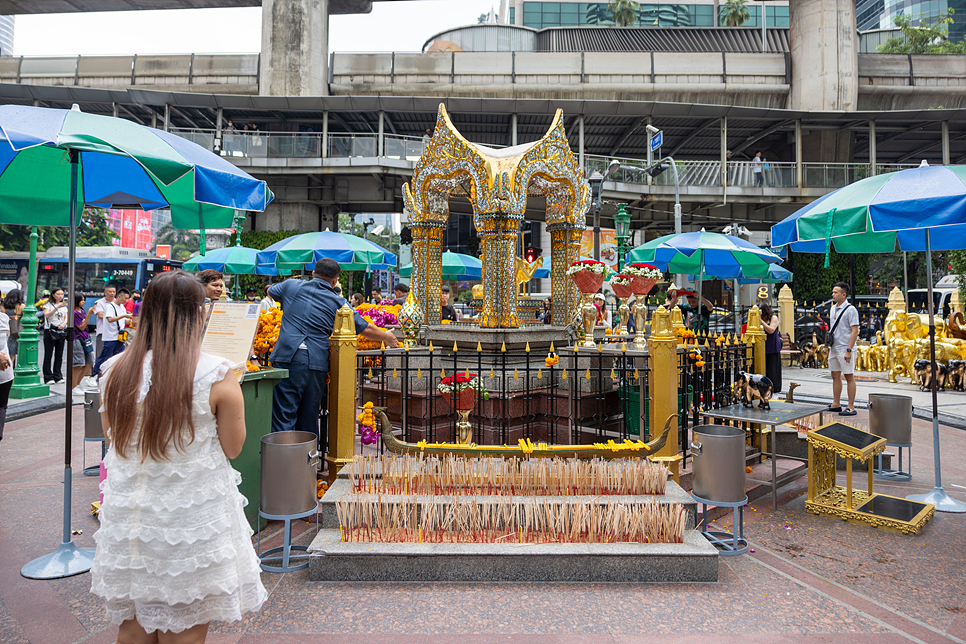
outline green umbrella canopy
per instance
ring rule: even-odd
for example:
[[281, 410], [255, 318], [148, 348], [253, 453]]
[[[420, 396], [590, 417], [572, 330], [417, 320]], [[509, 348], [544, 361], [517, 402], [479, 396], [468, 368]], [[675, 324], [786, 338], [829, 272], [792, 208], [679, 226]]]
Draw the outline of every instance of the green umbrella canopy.
[[[442, 254], [442, 279], [446, 280], [457, 279], [480, 279], [482, 275], [482, 261], [475, 257], [464, 254], [447, 251]], [[399, 275], [402, 277], [411, 277], [413, 268], [412, 262], [400, 269]]]
[[276, 267], [280, 269], [299, 270], [305, 267], [308, 271], [314, 267], [314, 263], [324, 258], [332, 259], [339, 263], [342, 269], [347, 271], [368, 270], [377, 270], [395, 266], [397, 261], [396, 256], [383, 248], [357, 236], [327, 231], [300, 234], [281, 240], [259, 252], [257, 259], [259, 267]]
[[256, 270], [256, 257], [259, 250], [240, 246], [233, 246], [209, 251], [205, 256], [199, 255], [195, 256], [183, 263], [182, 269], [189, 272], [198, 272], [202, 270], [213, 269], [224, 273], [233, 274], [278, 274], [277, 269], [270, 273], [263, 273]]
[[254, 179], [225, 160], [180, 137], [126, 120], [82, 113], [76, 110], [60, 110], [7, 105], [0, 108], [0, 221], [13, 224], [69, 226], [71, 193], [71, 155], [76, 155], [80, 171], [76, 194], [78, 203], [107, 208], [120, 206], [150, 210], [170, 207], [174, 228], [231, 227], [235, 209], [263, 211], [272, 196], [264, 182]]

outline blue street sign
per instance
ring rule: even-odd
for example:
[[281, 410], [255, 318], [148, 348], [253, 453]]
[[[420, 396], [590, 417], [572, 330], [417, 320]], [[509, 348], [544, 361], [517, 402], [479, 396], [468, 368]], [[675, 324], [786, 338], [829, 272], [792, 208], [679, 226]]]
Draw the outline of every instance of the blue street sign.
[[650, 149], [652, 152], [657, 150], [662, 147], [663, 137], [663, 131], [659, 131], [658, 133], [652, 136], [650, 143]]

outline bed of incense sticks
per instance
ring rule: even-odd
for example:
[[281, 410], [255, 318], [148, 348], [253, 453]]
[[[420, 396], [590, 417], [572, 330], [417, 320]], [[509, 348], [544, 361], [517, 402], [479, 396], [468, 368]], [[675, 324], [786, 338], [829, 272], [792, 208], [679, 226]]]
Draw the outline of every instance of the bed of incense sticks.
[[522, 503], [513, 503], [509, 497], [483, 500], [466, 498], [459, 504], [436, 499], [423, 503], [420, 511], [416, 500], [367, 495], [350, 497], [336, 503], [342, 542], [466, 543], [682, 543], [685, 537], [687, 514], [681, 504], [662, 504], [652, 501], [636, 503], [577, 503], [544, 499], [527, 499]]
[[818, 427], [820, 418], [821, 417], [817, 414], [796, 420], [790, 424], [799, 432], [802, 433], [806, 433]]
[[667, 466], [644, 459], [589, 460], [556, 458], [526, 459], [474, 458], [447, 456], [364, 456], [343, 468], [355, 493], [404, 494], [562, 496], [585, 495], [625, 495], [664, 494], [668, 475]]

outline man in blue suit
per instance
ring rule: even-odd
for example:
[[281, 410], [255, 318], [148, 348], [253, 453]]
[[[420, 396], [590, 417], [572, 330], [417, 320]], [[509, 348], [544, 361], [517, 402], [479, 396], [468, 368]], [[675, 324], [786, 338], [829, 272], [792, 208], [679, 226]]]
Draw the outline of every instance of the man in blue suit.
[[[311, 281], [291, 279], [271, 286], [267, 293], [282, 306], [283, 313], [279, 337], [271, 357], [274, 366], [289, 370], [289, 376], [278, 383], [274, 390], [272, 417], [272, 432], [296, 430], [319, 434], [319, 417], [323, 387], [328, 374], [329, 358], [328, 339], [332, 333], [337, 310], [347, 302], [333, 290], [341, 273], [340, 265], [332, 259], [322, 259], [316, 263]], [[356, 333], [390, 347], [398, 346], [397, 339], [390, 333], [369, 325], [358, 313], [354, 313]]]

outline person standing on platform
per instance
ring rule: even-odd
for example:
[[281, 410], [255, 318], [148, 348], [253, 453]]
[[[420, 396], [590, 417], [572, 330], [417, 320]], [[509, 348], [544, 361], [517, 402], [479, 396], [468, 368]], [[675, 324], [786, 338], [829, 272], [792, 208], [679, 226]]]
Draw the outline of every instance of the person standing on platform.
[[441, 287], [441, 320], [447, 320], [450, 322], [455, 322], [459, 320], [458, 314], [454, 306], [449, 303], [450, 289], [446, 284]]
[[95, 327], [95, 355], [100, 355], [103, 350], [103, 330], [105, 325], [104, 320], [104, 315], [105, 309], [110, 310], [106, 305], [114, 302], [116, 295], [116, 285], [112, 283], [108, 283], [103, 292], [103, 297], [97, 300], [94, 305], [93, 311], [96, 316]]
[[100, 374], [100, 368], [107, 360], [123, 351], [125, 346], [122, 337], [127, 321], [133, 319], [133, 314], [127, 312], [124, 307], [127, 296], [127, 289], [121, 289], [119, 296], [111, 302], [106, 302], [97, 314], [103, 324], [101, 336], [103, 341], [103, 347], [93, 367], [93, 375], [96, 379]]
[[26, 300], [23, 291], [18, 289], [14, 289], [7, 293], [3, 301], [4, 312], [8, 319], [9, 327], [9, 332], [6, 349], [15, 368], [17, 354], [19, 346], [19, 335], [22, 329], [22, 313], [25, 307]]
[[754, 187], [763, 187], [763, 163], [760, 151], [757, 151], [752, 162], [752, 170], [754, 178]]
[[52, 290], [51, 297], [44, 305], [42, 309], [44, 320], [43, 345], [44, 345], [43, 374], [45, 384], [62, 382], [64, 379], [62, 371], [63, 356], [67, 333], [66, 329], [69, 311], [68, 304], [64, 299], [64, 290], [58, 286]]
[[773, 385], [773, 392], [778, 394], [782, 389], [781, 344], [781, 335], [779, 329], [779, 317], [766, 302], [760, 306], [760, 317], [763, 329], [766, 335], [765, 345], [766, 363], [766, 375], [771, 381]]
[[[834, 303], [830, 310], [830, 330], [826, 340], [825, 350], [828, 355], [828, 365], [831, 372], [833, 396], [828, 411], [837, 412], [843, 416], [855, 416], [856, 412], [854, 406], [857, 386], [854, 377], [854, 348], [858, 337], [859, 327], [859, 318], [857, 310], [848, 302], [849, 288], [847, 284], [840, 282], [833, 287], [832, 296]], [[848, 406], [842, 410], [840, 403], [843, 375], [847, 384]]]
[[14, 373], [13, 362], [11, 357], [7, 350], [7, 344], [9, 329], [9, 318], [5, 315], [0, 315], [0, 440], [2, 440], [9, 395], [13, 383]]
[[[272, 415], [272, 432], [297, 430], [319, 434], [319, 414], [329, 366], [329, 354], [328, 339], [332, 333], [338, 309], [347, 302], [333, 290], [342, 272], [339, 264], [330, 258], [317, 261], [311, 281], [289, 280], [270, 286], [269, 294], [284, 310], [278, 339], [271, 355], [272, 365], [289, 371], [289, 376], [278, 383], [274, 389]], [[369, 325], [358, 313], [354, 313], [355, 332], [373, 341], [385, 343], [387, 347], [395, 347], [399, 344], [393, 334]]]
[[85, 312], [85, 298], [81, 293], [75, 294], [73, 311], [75, 334], [73, 342], [72, 372], [71, 387], [73, 394], [83, 395], [84, 391], [81, 386], [83, 381], [90, 373], [94, 362], [93, 343], [89, 335], [87, 328], [89, 320], [93, 312], [93, 308]]

